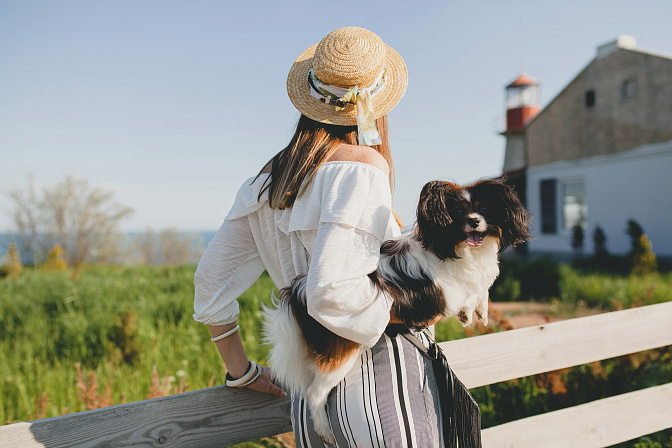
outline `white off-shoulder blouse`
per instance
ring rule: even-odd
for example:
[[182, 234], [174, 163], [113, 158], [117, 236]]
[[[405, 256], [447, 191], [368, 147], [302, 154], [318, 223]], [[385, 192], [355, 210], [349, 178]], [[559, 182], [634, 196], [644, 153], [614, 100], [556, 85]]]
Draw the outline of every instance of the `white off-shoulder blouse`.
[[303, 194], [297, 198], [292, 207], [284, 210], [270, 209], [266, 191], [258, 201], [259, 192], [268, 174], [248, 179], [240, 188], [233, 206], [219, 230], [204, 252], [195, 275], [195, 320], [210, 325], [222, 325], [235, 321], [239, 312], [237, 298], [251, 286], [266, 269], [278, 288], [287, 287], [297, 275], [307, 275], [308, 313], [334, 333], [369, 347], [373, 346], [383, 332], [389, 320], [390, 300], [375, 287], [367, 275], [376, 269], [382, 241], [399, 235], [400, 230], [391, 213], [391, 195], [388, 176], [373, 165], [350, 161], [333, 161], [321, 166]]

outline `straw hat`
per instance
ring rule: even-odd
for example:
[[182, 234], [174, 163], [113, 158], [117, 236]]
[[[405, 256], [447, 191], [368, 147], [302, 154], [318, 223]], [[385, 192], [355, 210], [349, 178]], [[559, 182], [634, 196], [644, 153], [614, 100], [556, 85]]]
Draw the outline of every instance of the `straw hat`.
[[407, 86], [407, 71], [403, 60], [398, 53], [388, 46], [374, 33], [363, 28], [347, 27], [333, 31], [318, 43], [305, 50], [294, 62], [287, 79], [288, 94], [295, 107], [304, 115], [316, 121], [328, 124], [348, 126], [357, 124], [357, 107], [351, 106], [339, 111], [334, 105], [325, 104], [311, 95], [308, 79], [311, 67], [317, 79], [327, 84], [350, 89], [356, 85], [360, 88], [368, 88], [386, 68], [385, 84], [381, 91], [372, 97], [372, 101], [376, 118], [386, 115], [399, 101], [404, 94]]

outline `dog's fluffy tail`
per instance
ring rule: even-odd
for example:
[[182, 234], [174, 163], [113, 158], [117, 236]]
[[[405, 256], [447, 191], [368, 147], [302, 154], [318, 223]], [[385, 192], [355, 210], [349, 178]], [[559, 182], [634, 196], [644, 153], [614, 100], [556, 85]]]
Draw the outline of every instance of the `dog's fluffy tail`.
[[264, 343], [271, 345], [269, 360], [278, 381], [286, 388], [293, 393], [300, 393], [305, 396], [314, 375], [307, 361], [307, 349], [300, 330], [289, 304], [284, 295], [289, 289], [285, 289], [280, 292], [280, 297], [273, 296], [273, 307], [263, 307], [264, 323]]

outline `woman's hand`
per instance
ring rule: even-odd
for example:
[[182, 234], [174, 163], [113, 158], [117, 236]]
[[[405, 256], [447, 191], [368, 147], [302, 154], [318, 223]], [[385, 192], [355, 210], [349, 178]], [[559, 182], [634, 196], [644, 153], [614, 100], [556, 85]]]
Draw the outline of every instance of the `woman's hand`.
[[[239, 332], [237, 331], [229, 336], [216, 342], [217, 348], [224, 362], [229, 375], [234, 378], [241, 378], [247, 372], [251, 365], [243, 347]], [[283, 398], [287, 396], [285, 391], [273, 384], [273, 374], [270, 368], [264, 367], [259, 378], [247, 387], [251, 389], [270, 394]], [[210, 330], [213, 337], [223, 334], [228, 331], [232, 330], [238, 323], [234, 322], [229, 324], [218, 326], [211, 325]]]
[[247, 387], [254, 390], [261, 392], [268, 393], [276, 396], [280, 398], [283, 398], [287, 396], [286, 392], [282, 389], [274, 384], [273, 381], [274, 376], [271, 369], [268, 367], [263, 367], [262, 373], [259, 378]]

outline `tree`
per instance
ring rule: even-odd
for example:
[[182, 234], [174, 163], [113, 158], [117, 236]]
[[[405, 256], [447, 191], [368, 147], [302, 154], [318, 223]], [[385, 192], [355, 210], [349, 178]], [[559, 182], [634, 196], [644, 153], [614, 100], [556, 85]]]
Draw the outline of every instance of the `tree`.
[[42, 257], [52, 248], [58, 245], [62, 246], [67, 264], [77, 266], [83, 263], [110, 262], [115, 261], [120, 254], [120, 243], [122, 236], [119, 223], [133, 214], [133, 209], [113, 201], [114, 192], [91, 186], [88, 181], [68, 176], [62, 181], [52, 186], [43, 188], [41, 195], [37, 193], [31, 179], [27, 190], [18, 189], [11, 192], [10, 196], [14, 204], [14, 220], [17, 230], [23, 241], [24, 248]]
[[189, 234], [183, 235], [175, 228], [164, 228], [158, 235], [150, 226], [146, 231], [135, 236], [133, 240], [132, 250], [134, 253], [132, 258], [143, 264], [181, 265], [193, 262], [200, 257], [200, 250], [196, 248], [201, 246], [195, 240], [194, 236]]
[[606, 244], [607, 239], [603, 229], [598, 225], [593, 232], [593, 237], [595, 258], [602, 259], [606, 258], [609, 255]]
[[572, 227], [572, 246], [574, 250], [578, 253], [582, 252], [584, 241], [584, 232], [582, 227], [580, 224], [576, 224], [576, 225]]

